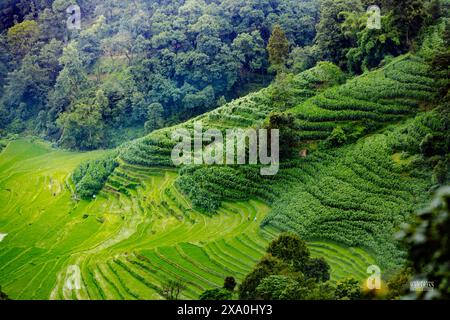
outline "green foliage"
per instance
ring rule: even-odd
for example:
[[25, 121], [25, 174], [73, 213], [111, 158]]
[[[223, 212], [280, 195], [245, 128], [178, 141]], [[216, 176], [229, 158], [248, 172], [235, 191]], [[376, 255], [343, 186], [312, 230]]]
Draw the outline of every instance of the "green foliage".
[[252, 272], [248, 274], [239, 286], [238, 291], [240, 299], [246, 300], [255, 299], [257, 296], [257, 288], [260, 284], [262, 280], [271, 275], [278, 274], [290, 267], [278, 259], [271, 256], [272, 255], [267, 255], [259, 261], [252, 271]]
[[72, 180], [75, 185], [75, 191], [78, 196], [83, 199], [92, 199], [103, 187], [106, 181], [110, 175], [118, 165], [118, 164], [113, 153], [102, 158], [86, 162], [77, 167], [77, 168], [72, 175]]
[[[202, 122], [204, 129], [211, 128], [242, 128], [263, 126], [268, 115], [277, 108], [272, 102], [271, 97], [275, 84], [267, 88], [250, 94], [242, 98], [234, 100], [194, 120]], [[341, 70], [330, 63], [319, 63], [316, 67], [296, 75], [287, 75], [283, 79], [283, 86], [290, 89], [284, 91], [283, 108], [289, 108], [303, 102], [312, 96], [318, 91], [322, 91], [345, 81], [345, 77]], [[137, 140], [122, 148], [121, 157], [126, 163], [148, 166], [173, 166], [170, 156], [175, 143], [171, 139], [171, 132], [177, 127], [169, 127], [152, 133], [142, 139]], [[202, 181], [210, 176], [208, 170], [198, 169], [202, 171], [197, 174], [199, 178], [176, 182], [182, 190], [193, 197], [194, 204], [206, 209], [215, 211], [218, 207], [221, 197], [229, 194], [225, 189], [219, 198], [207, 190], [203, 191]], [[193, 121], [189, 121], [180, 127], [192, 129]], [[247, 196], [234, 194], [233, 198], [241, 199]], [[232, 177], [229, 181], [243, 181], [236, 177]], [[188, 175], [183, 175], [179, 180], [186, 180]], [[189, 170], [190, 174], [197, 170]], [[221, 169], [211, 169], [217, 172]]]
[[154, 103], [148, 106], [147, 118], [147, 120], [145, 123], [145, 128], [147, 132], [151, 132], [155, 130], [159, 129], [163, 127], [163, 113], [164, 111], [162, 105], [158, 103]]
[[344, 16], [341, 15], [342, 12], [357, 12], [361, 13], [363, 10], [362, 5], [360, 0], [354, 0], [350, 1], [342, 0], [327, 0], [321, 2], [320, 15], [320, 20], [317, 26], [317, 33], [315, 43], [317, 45], [318, 55], [318, 59], [332, 62], [338, 65], [342, 68], [345, 68], [345, 57], [348, 51], [354, 44], [346, 35], [341, 28], [340, 25], [344, 20]]
[[231, 276], [227, 276], [224, 281], [224, 285], [223, 288], [229, 291], [233, 291], [235, 288], [237, 284], [235, 278]]
[[319, 299], [319, 296], [326, 296], [331, 292], [330, 288], [323, 286], [318, 283], [329, 280], [329, 266], [325, 260], [321, 259], [311, 259], [309, 251], [305, 243], [295, 234], [283, 233], [270, 243], [266, 251], [267, 255], [259, 261], [251, 273], [247, 275], [239, 287], [239, 299], [289, 300], [312, 299]]
[[346, 143], [347, 139], [347, 137], [342, 127], [338, 126], [336, 128], [335, 127], [328, 138], [327, 137], [326, 144], [332, 147], [337, 147], [341, 146]]
[[182, 281], [178, 280], [168, 280], [162, 284], [161, 294], [168, 300], [178, 300], [180, 296], [180, 295], [186, 288], [186, 286]]
[[297, 235], [293, 234], [281, 234], [276, 240], [272, 241], [267, 249], [267, 253], [271, 254], [273, 257], [277, 258], [291, 266], [294, 270], [303, 271], [306, 265], [310, 258], [310, 254], [305, 242], [300, 239]]
[[[381, 19], [381, 29], [369, 29], [364, 23], [368, 16], [363, 15], [362, 18], [363, 23], [359, 22], [362, 27], [357, 33], [356, 36], [357, 47], [350, 49], [346, 55], [348, 62], [348, 69], [355, 73], [360, 73], [378, 66], [385, 57], [390, 55], [395, 56], [401, 53], [401, 42], [399, 30], [395, 28], [392, 15], [383, 16]], [[348, 16], [355, 13], [347, 13], [346, 23], [348, 20], [352, 20]], [[345, 22], [342, 26], [345, 27]]]
[[335, 293], [336, 295], [336, 299], [341, 300], [360, 300], [362, 297], [361, 285], [360, 282], [352, 278], [350, 278], [345, 280], [339, 281], [336, 285], [336, 289]]
[[279, 275], [270, 275], [262, 280], [256, 289], [257, 294], [258, 298], [265, 300], [300, 300], [305, 293], [305, 288], [301, 287], [298, 282], [291, 278], [287, 276]]
[[[12, 3], [10, 9], [0, 9], [0, 23], [6, 27], [0, 41], [0, 69], [1, 117], [2, 127], [10, 126], [11, 130], [31, 132], [58, 141], [65, 132], [64, 141], [71, 140], [66, 136], [75, 130], [64, 131], [57, 122], [63, 113], [70, 113], [77, 109], [76, 105], [93, 101], [100, 89], [108, 101], [106, 108], [101, 107], [100, 129], [107, 131], [145, 126], [147, 132], [152, 132], [166, 123], [177, 123], [214, 108], [223, 96], [229, 101], [250, 88], [259, 88], [272, 77], [268, 72], [269, 60], [267, 50], [271, 30], [277, 25], [281, 26], [290, 42], [297, 46], [309, 45], [315, 36], [318, 8], [317, 0], [256, 2], [234, 1], [206, 2], [202, 1], [166, 1], [162, 3], [151, 3], [141, 0], [116, 4], [109, 1], [104, 3], [93, 0], [79, 0], [84, 24], [81, 30], [70, 30], [66, 27], [67, 7], [77, 1], [43, 1]], [[112, 146], [116, 141], [108, 135], [102, 135], [103, 143], [88, 143], [89, 147]], [[148, 106], [155, 103], [162, 105], [163, 112], [158, 108], [148, 113]], [[66, 143], [67, 147], [78, 149], [87, 147]]]
[[306, 278], [313, 279], [320, 282], [325, 282], [329, 280], [330, 280], [330, 267], [324, 258], [313, 258], [308, 260], [303, 268]]
[[1, 286], [0, 287], [0, 300], [10, 300], [7, 294], [3, 292]]
[[13, 56], [17, 57], [18, 60], [22, 59], [33, 47], [39, 39], [41, 31], [37, 22], [33, 20], [27, 20], [19, 23], [8, 29], [7, 34], [7, 39], [9, 47]]
[[275, 70], [280, 71], [284, 69], [289, 53], [289, 43], [283, 30], [279, 25], [275, 25], [270, 36], [267, 48], [269, 55], [269, 60], [271, 64], [271, 68]]
[[289, 55], [288, 62], [287, 62], [289, 70], [295, 74], [302, 72], [313, 67], [317, 59], [318, 52], [317, 51], [317, 46], [307, 46], [303, 47], [296, 47], [292, 49]]
[[450, 272], [448, 264], [450, 251], [448, 233], [449, 235], [450, 191], [449, 187], [443, 187], [436, 193], [433, 202], [425, 209], [418, 213], [417, 218], [417, 222], [405, 227], [399, 236], [409, 248], [409, 257], [413, 267], [414, 280], [419, 280], [432, 281], [435, 287], [433, 291], [425, 291], [417, 293], [417, 299], [448, 299], [450, 296]]
[[96, 104], [90, 105], [83, 103], [79, 103], [74, 106], [74, 110], [69, 112], [65, 112], [60, 115], [57, 122], [57, 126], [61, 128], [62, 132], [59, 142], [61, 146], [74, 149], [86, 150], [90, 150], [98, 148], [104, 144], [103, 137], [103, 129], [102, 116], [100, 110], [100, 106]]
[[444, 184], [447, 180], [448, 179], [450, 170], [448, 160], [447, 161], [439, 160], [435, 167], [433, 169], [432, 181], [437, 184]]
[[412, 280], [412, 269], [408, 267], [409, 268], [403, 268], [392, 277], [387, 283], [388, 288], [389, 290], [388, 294], [386, 298], [392, 300], [396, 300], [401, 299], [401, 297], [405, 295], [410, 289], [410, 284]]
[[[419, 144], [428, 135], [445, 131], [444, 117], [434, 112], [424, 112], [405, 124], [384, 129], [384, 133], [365, 138], [355, 144], [311, 153], [304, 159], [293, 159], [282, 163], [280, 172], [275, 177], [263, 178], [258, 173], [258, 167], [249, 166], [229, 167], [192, 167], [182, 169], [177, 185], [196, 205], [208, 211], [218, 208], [224, 200], [239, 200], [254, 197], [264, 199], [272, 204], [273, 211], [261, 224], [295, 232], [305, 239], [325, 239], [354, 247], [370, 248], [377, 257], [377, 263], [387, 269], [395, 268], [405, 261], [404, 251], [392, 238], [392, 233], [403, 222], [407, 221], [414, 210], [426, 200], [426, 193], [431, 186], [432, 166], [421, 160]], [[353, 142], [365, 135], [384, 128], [390, 123], [402, 120], [418, 111], [419, 105], [430, 99], [430, 93], [438, 91], [438, 81], [431, 74], [430, 68], [422, 59], [408, 55], [395, 59], [382, 69], [351, 80], [342, 85], [326, 89], [288, 111], [295, 116], [295, 133], [303, 143], [325, 140], [338, 125], [344, 130], [348, 142]], [[294, 88], [309, 88], [309, 83], [318, 90], [322, 87], [317, 80], [310, 82], [326, 65], [320, 65], [312, 71], [307, 71], [293, 78], [295, 82], [302, 85]], [[403, 154], [411, 159], [398, 164], [392, 160], [394, 153]], [[145, 144], [159, 145], [163, 140], [156, 140], [156, 135]], [[154, 162], [160, 151], [148, 155], [144, 158]], [[220, 116], [208, 118], [222, 124], [226, 124]], [[237, 108], [236, 103], [231, 103], [222, 108]], [[140, 150], [149, 148], [140, 142]], [[133, 154], [140, 157], [144, 155], [133, 150]]]
[[199, 300], [213, 300], [217, 301], [224, 300], [231, 300], [232, 296], [232, 292], [223, 288], [217, 288], [215, 289], [207, 290], [200, 295]]
[[266, 127], [268, 130], [275, 129], [279, 130], [280, 159], [285, 160], [283, 159], [291, 155], [294, 148], [298, 143], [296, 132], [295, 118], [292, 114], [286, 113], [274, 112], [269, 115], [267, 122], [268, 122]]
[[238, 52], [241, 63], [244, 70], [248, 70], [253, 72], [265, 70], [267, 67], [267, 54], [264, 45], [265, 45], [264, 41], [261, 36], [259, 31], [254, 31], [250, 33], [242, 33], [237, 36], [233, 41], [232, 46], [233, 49]]

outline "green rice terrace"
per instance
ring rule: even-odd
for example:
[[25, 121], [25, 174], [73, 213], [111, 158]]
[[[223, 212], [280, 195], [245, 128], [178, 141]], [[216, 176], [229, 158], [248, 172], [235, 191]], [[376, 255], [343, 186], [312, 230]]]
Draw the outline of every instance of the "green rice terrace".
[[[430, 187], [429, 172], [416, 173], [411, 168], [415, 154], [405, 155], [406, 148], [413, 149], [426, 134], [436, 130], [434, 112], [424, 112], [431, 97], [437, 90], [438, 79], [417, 56], [405, 55], [396, 59], [385, 67], [347, 81], [338, 68], [326, 62], [286, 80], [291, 89], [286, 108], [295, 118], [296, 130], [311, 154], [282, 163], [280, 173], [271, 179], [258, 176], [256, 167], [186, 167], [179, 170], [171, 168], [170, 153], [174, 143], [170, 139], [171, 128], [163, 129], [120, 147], [117, 151], [71, 152], [53, 149], [44, 142], [23, 138], [10, 141], [0, 155], [0, 284], [12, 299], [162, 299], [162, 284], [169, 279], [182, 280], [186, 285], [181, 298], [196, 299], [205, 290], [221, 286], [226, 276], [233, 276], [240, 282], [263, 255], [269, 242], [284, 230], [294, 231], [307, 241], [313, 256], [324, 257], [331, 267], [331, 280], [335, 281], [352, 276], [363, 281], [368, 265], [377, 264], [387, 271], [393, 270], [403, 261], [405, 254], [394, 241], [392, 235], [426, 199], [426, 192]], [[272, 86], [225, 105], [196, 119], [203, 120], [205, 128], [259, 127], [273, 109], [267, 93]], [[82, 201], [76, 194], [90, 170], [86, 163], [102, 163], [105, 156], [114, 157], [115, 165], [106, 174], [100, 191]], [[317, 150], [317, 146], [330, 135], [337, 126], [353, 130], [350, 135], [354, 143], [328, 150]], [[193, 127], [193, 120], [179, 126]], [[420, 135], [411, 135], [413, 126]], [[74, 283], [78, 283], [80, 290], [75, 290]]]
[[[188, 200], [173, 186], [178, 173], [172, 170], [154, 169], [124, 164], [117, 169], [99, 196], [93, 201], [74, 201], [71, 189], [70, 174], [80, 162], [101, 156], [102, 152], [80, 153], [57, 151], [42, 143], [23, 140], [10, 142], [0, 155], [1, 185], [0, 201], [1, 209], [0, 231], [6, 234], [0, 245], [0, 281], [14, 299], [162, 299], [159, 293], [161, 282], [169, 278], [182, 279], [188, 284], [183, 297], [195, 299], [205, 289], [221, 285], [225, 276], [232, 275], [241, 280], [263, 254], [265, 247], [278, 231], [271, 226], [260, 228], [260, 223], [267, 215], [270, 207], [259, 201], [225, 202], [216, 215], [209, 217], [194, 210]], [[314, 241], [309, 244], [313, 255], [326, 257], [332, 268], [332, 279], [335, 280], [350, 274], [364, 278], [366, 266], [374, 262], [372, 257], [360, 249], [341, 246], [331, 242]], [[116, 192], [109, 184], [113, 181], [122, 184], [139, 183], [128, 195]], [[68, 278], [79, 272], [82, 290], [71, 290]]]

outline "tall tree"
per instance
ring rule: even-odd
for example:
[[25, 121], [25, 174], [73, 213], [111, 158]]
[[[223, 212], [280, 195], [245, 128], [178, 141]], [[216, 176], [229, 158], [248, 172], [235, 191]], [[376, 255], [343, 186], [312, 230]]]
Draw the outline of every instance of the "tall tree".
[[284, 32], [280, 26], [276, 25], [273, 29], [272, 33], [269, 39], [267, 49], [269, 53], [269, 60], [271, 64], [271, 68], [273, 68], [273, 70], [280, 71], [284, 70], [286, 66], [286, 62], [289, 55], [289, 43]]
[[95, 103], [89, 104], [81, 102], [75, 105], [72, 111], [67, 111], [61, 114], [56, 122], [62, 131], [59, 144], [65, 147], [82, 150], [91, 150], [101, 147], [103, 143], [104, 127], [100, 110], [100, 107]]
[[345, 21], [345, 17], [340, 13], [345, 12], [363, 12], [363, 8], [360, 0], [324, 0], [321, 5], [320, 14], [320, 21], [317, 26], [317, 33], [315, 41], [318, 51], [318, 56], [319, 60], [328, 61], [335, 63], [342, 68], [346, 68], [346, 55], [350, 48], [352, 48], [354, 44], [354, 40], [348, 37], [341, 28], [341, 24]]

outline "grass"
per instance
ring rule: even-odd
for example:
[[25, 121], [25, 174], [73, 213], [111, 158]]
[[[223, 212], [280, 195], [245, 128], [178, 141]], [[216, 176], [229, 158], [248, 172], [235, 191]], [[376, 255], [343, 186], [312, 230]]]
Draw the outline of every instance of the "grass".
[[[56, 150], [41, 142], [22, 139], [10, 142], [0, 155], [0, 233], [8, 233], [0, 244], [0, 283], [4, 291], [13, 299], [161, 299], [161, 284], [170, 279], [179, 279], [187, 285], [182, 298], [195, 299], [204, 290], [222, 285], [224, 277], [232, 275], [240, 282], [263, 254], [268, 243], [280, 231], [270, 226], [261, 229], [260, 223], [269, 213], [270, 207], [258, 200], [224, 202], [217, 215], [207, 216], [193, 209], [191, 203], [173, 186], [178, 174], [175, 170], [151, 168], [127, 164], [117, 168], [98, 197], [91, 202], [74, 200], [71, 192], [72, 186], [69, 177], [74, 168], [84, 161], [101, 157], [105, 152], [76, 153]], [[310, 243], [313, 256], [325, 256], [332, 268], [332, 281], [353, 275], [363, 280], [367, 266], [374, 261], [366, 252], [356, 248], [348, 248], [324, 241], [315, 241]], [[81, 287], [78, 291], [68, 287], [72, 268], [79, 270]], [[124, 186], [128, 192], [119, 191]]]

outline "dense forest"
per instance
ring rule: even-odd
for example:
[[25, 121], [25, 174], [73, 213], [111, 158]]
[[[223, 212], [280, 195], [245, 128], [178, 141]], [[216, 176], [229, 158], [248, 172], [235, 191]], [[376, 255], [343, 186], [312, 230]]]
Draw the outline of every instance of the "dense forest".
[[319, 10], [317, 1], [141, 1], [118, 3], [114, 1], [85, 1], [80, 3], [82, 28], [78, 30], [66, 30], [68, 1], [48, 1], [11, 1], [15, 11], [3, 10], [1, 18], [5, 28], [0, 41], [2, 47], [1, 70], [2, 81], [1, 126], [13, 132], [27, 130], [53, 140], [65, 147], [79, 149], [92, 149], [107, 146], [114, 142], [114, 129], [136, 128], [152, 131], [169, 123], [175, 123], [214, 108], [228, 100], [267, 83], [272, 78], [266, 49], [272, 28], [277, 24], [282, 25], [292, 48], [310, 45], [315, 37], [315, 26], [318, 20]]
[[[450, 181], [450, 0], [154, 0], [117, 1], [107, 0], [4, 0], [0, 6], [0, 262], [9, 261], [0, 267], [0, 299], [193, 299], [340, 300], [417, 298], [424, 299], [449, 299], [448, 274], [448, 236], [448, 185]], [[280, 129], [280, 170], [276, 176], [260, 176], [261, 165], [186, 165], [176, 168], [170, 157], [176, 143], [170, 137], [176, 129], [193, 129], [195, 121], [201, 121], [204, 129]], [[374, 291], [363, 284], [368, 266], [382, 269], [382, 287]], [[409, 295], [409, 281], [425, 278], [435, 283], [434, 292]], [[66, 9], [75, 3], [80, 7], [81, 29], [67, 28], [74, 12]], [[67, 284], [74, 279], [79, 288]]]
[[[112, 146], [126, 139], [185, 120], [221, 105], [233, 98], [266, 85], [274, 76], [281, 65], [290, 72], [297, 73], [314, 66], [317, 61], [327, 60], [334, 63], [350, 73], [357, 74], [379, 65], [382, 60], [411, 50], [421, 28], [436, 21], [442, 13], [438, 1], [338, 1], [267, 1], [141, 1], [125, 2], [85, 0], [78, 3], [81, 9], [81, 30], [66, 27], [68, 1], [25, 1], [5, 1], [0, 12], [0, 20], [2, 24], [0, 68], [0, 127], [14, 133], [29, 132], [47, 138], [66, 148], [85, 150]], [[383, 12], [382, 30], [372, 30], [365, 27], [366, 9], [369, 4], [379, 4]], [[276, 35], [287, 43], [269, 47], [269, 39], [276, 25], [280, 28]], [[270, 47], [274, 50], [270, 59]]]

